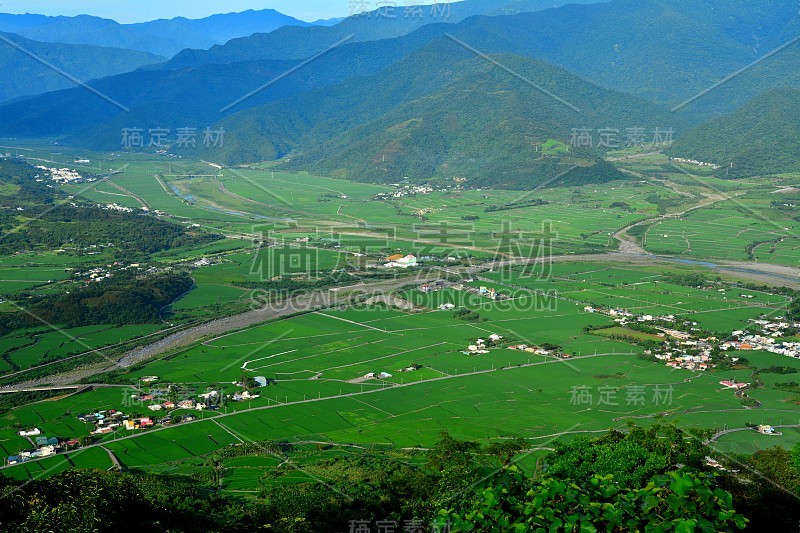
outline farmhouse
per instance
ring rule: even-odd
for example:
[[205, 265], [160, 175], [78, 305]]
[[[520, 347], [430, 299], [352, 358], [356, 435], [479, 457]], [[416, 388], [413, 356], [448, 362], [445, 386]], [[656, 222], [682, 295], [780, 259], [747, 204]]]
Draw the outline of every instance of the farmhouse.
[[49, 438], [45, 436], [35, 438], [35, 442], [37, 447], [50, 446], [57, 446], [59, 443], [58, 439], [54, 437], [53, 438]]
[[413, 255], [408, 255], [401, 257], [397, 259], [391, 259], [398, 256], [394, 255], [389, 257], [390, 261], [384, 265], [387, 268], [408, 268], [413, 267], [417, 265], [417, 258]]
[[56, 447], [52, 445], [46, 445], [39, 448], [40, 457], [46, 457], [54, 455], [57, 453]]
[[749, 386], [749, 383], [738, 383], [733, 380], [725, 380], [718, 382], [722, 385], [727, 388], [738, 390], [742, 389]]
[[233, 400], [238, 402], [242, 401], [246, 401], [259, 398], [259, 395], [253, 395], [248, 391], [244, 391], [240, 393], [236, 393], [232, 396]]

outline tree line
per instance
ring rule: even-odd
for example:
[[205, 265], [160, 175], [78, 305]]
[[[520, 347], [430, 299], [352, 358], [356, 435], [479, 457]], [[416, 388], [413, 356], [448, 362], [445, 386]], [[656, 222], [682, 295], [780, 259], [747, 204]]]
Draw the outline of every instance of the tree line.
[[[24, 483], [0, 479], [0, 523], [4, 531], [82, 531], [145, 528], [175, 531], [254, 531], [292, 532], [347, 531], [354, 521], [407, 523], [418, 519], [429, 532], [433, 523], [449, 524], [450, 531], [735, 531], [743, 528], [794, 527], [800, 517], [800, 507], [794, 494], [800, 487], [800, 445], [789, 451], [777, 447], [749, 456], [728, 456], [720, 461], [733, 468], [718, 471], [705, 465], [709, 449], [702, 443], [708, 432], [683, 430], [673, 425], [658, 422], [647, 428], [631, 425], [626, 432], [612, 431], [597, 438], [581, 437], [553, 444], [551, 452], [540, 452], [536, 461], [513, 461], [531, 456], [532, 443], [522, 438], [498, 439], [487, 445], [458, 439], [444, 432], [434, 447], [409, 460], [391, 451], [365, 451], [302, 464], [313, 481], [284, 484], [283, 476], [296, 479], [296, 467], [284, 460], [276, 467], [265, 467], [258, 498], [245, 500], [221, 493], [227, 474], [225, 460], [240, 454], [219, 451], [206, 459], [207, 475], [183, 476], [72, 470], [47, 479], [34, 479]], [[263, 448], [265, 458], [294, 453], [292, 447], [274, 443]], [[250, 445], [246, 454], [259, 452]]]

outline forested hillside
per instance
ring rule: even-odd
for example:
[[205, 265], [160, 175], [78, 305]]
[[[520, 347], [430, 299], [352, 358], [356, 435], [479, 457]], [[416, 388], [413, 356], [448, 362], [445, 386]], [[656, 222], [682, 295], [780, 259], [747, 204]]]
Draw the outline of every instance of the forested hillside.
[[[445, 38], [434, 42], [379, 74], [240, 113], [219, 124], [232, 134], [223, 150], [228, 164], [287, 157], [286, 167], [311, 169], [322, 174], [364, 181], [396, 182], [406, 177], [423, 181], [435, 176], [468, 178], [473, 185], [521, 188], [536, 186], [578, 166], [562, 180], [562, 184], [599, 183], [623, 177], [611, 167], [578, 176], [578, 168], [591, 166], [599, 153], [587, 148], [560, 155], [546, 154], [540, 146], [551, 138], [569, 144], [574, 129], [617, 129], [616, 145], [624, 146], [626, 128], [644, 127], [650, 143], [653, 129], [671, 120], [667, 109], [600, 88], [550, 64], [512, 55], [499, 55], [494, 59], [516, 71], [516, 77]], [[361, 98], [350, 97], [357, 91]]]
[[716, 173], [722, 177], [739, 177], [770, 174], [800, 170], [800, 91], [793, 89], [785, 89], [771, 92], [755, 99], [743, 108], [731, 114], [709, 122], [688, 132], [678, 140], [668, 152], [672, 156], [714, 163], [721, 167]]

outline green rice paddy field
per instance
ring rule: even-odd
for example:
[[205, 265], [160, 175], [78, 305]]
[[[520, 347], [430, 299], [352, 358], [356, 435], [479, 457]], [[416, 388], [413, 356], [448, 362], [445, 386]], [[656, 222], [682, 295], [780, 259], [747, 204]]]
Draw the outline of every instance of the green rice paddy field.
[[[483, 440], [520, 435], [543, 447], [558, 438], [624, 427], [630, 420], [646, 425], [661, 417], [685, 427], [744, 427], [745, 423], [797, 424], [797, 395], [778, 389], [783, 376], [763, 374], [764, 387], [751, 394], [762, 406], [748, 409], [720, 380], [751, 380], [754, 368], [800, 363], [768, 354], [746, 353], [752, 367], [692, 374], [638, 358], [642, 348], [583, 330], [588, 326], [614, 326], [610, 318], [582, 310], [586, 305], [621, 308], [640, 314], [680, 316], [724, 335], [760, 316], [783, 316], [788, 298], [739, 288], [699, 289], [670, 283], [664, 272], [697, 271], [697, 267], [629, 266], [579, 261], [485, 273], [467, 285], [492, 287], [512, 298], [501, 303], [451, 288], [427, 295], [409, 286], [396, 294], [415, 305], [413, 313], [379, 305], [319, 311], [230, 333], [158, 358], [122, 377], [133, 385], [148, 374], [197, 392], [214, 389], [231, 392], [243, 373], [275, 379], [277, 383], [260, 390], [261, 397], [202, 414], [200, 420], [136, 433], [121, 430], [78, 452], [2, 470], [21, 479], [46, 475], [71, 466], [110, 467], [112, 454], [126, 467], [175, 472], [200, 464], [206, 455], [232, 443], [267, 440], [397, 447], [430, 446], [444, 428], [458, 438]], [[544, 189], [533, 192], [486, 190], [445, 190], [378, 201], [373, 196], [395, 190], [390, 186], [349, 182], [300, 173], [273, 173], [266, 168], [216, 170], [206, 163], [128, 155], [101, 164], [125, 170], [106, 182], [65, 187], [67, 191], [98, 202], [156, 209], [176, 222], [226, 234], [230, 238], [196, 249], [171, 251], [152, 258], [162, 264], [214, 256], [214, 264], [192, 269], [197, 287], [174, 304], [171, 311], [188, 320], [247, 305], [250, 292], [236, 284], [267, 281], [278, 275], [301, 278], [344, 268], [361, 268], [357, 253], [451, 254], [481, 258], [526, 254], [525, 243], [549, 230], [554, 254], [608, 252], [618, 247], [612, 236], [618, 230], [665, 213], [678, 213], [700, 202], [710, 190], [737, 196], [650, 226], [642, 240], [648, 251], [692, 258], [749, 259], [795, 266], [800, 258], [793, 213], [773, 206], [772, 181], [725, 181], [673, 166], [661, 156], [621, 164], [645, 177], [593, 187]], [[36, 426], [49, 436], [74, 437], [86, 436], [91, 429], [76, 419], [79, 413], [113, 408], [134, 414], [142, 405], [131, 406], [129, 386], [71, 394], [13, 409], [0, 417], [0, 452], [10, 454], [28, 446], [17, 429]], [[19, 332], [0, 338], [0, 374], [22, 369], [154, 332], [162, 326], [99, 326], [58, 332], [42, 330]], [[74, 268], [105, 260], [40, 253], [5, 257], [0, 264], [0, 294], [56, 290]], [[749, 452], [776, 444], [788, 446], [800, 441], [800, 432], [787, 428], [781, 436], [767, 437], [746, 430], [722, 436], [716, 444], [721, 450]], [[470, 344], [493, 333], [502, 335], [508, 343], [553, 344], [572, 357], [565, 360], [497, 347], [480, 356], [463, 353]], [[248, 457], [228, 461], [227, 490], [252, 490], [274, 459]], [[314, 247], [253, 249], [252, 237], [267, 234], [290, 243], [307, 236]], [[474, 311], [480, 317], [470, 322], [438, 308], [445, 302]], [[380, 378], [365, 378], [368, 373], [386, 373]]]
[[[418, 306], [414, 313], [376, 306], [324, 310], [223, 335], [151, 363], [127, 376], [133, 384], [144, 375], [158, 375], [162, 383], [177, 383], [194, 390], [226, 389], [244, 373], [276, 379], [278, 384], [259, 390], [261, 397], [247, 402], [232, 403], [200, 420], [133, 435], [121, 430], [101, 441], [125, 466], [160, 469], [185, 465], [230, 443], [266, 440], [415, 447], [431, 445], [444, 428], [459, 438], [484, 439], [521, 435], [543, 445], [558, 437], [624, 427], [629, 420], [648, 425], [658, 415], [686, 427], [743, 427], [748, 423], [796, 423], [797, 410], [793, 394], [776, 389], [772, 374], [764, 379], [766, 386], [751, 395], [763, 403], [759, 409], [748, 409], [718, 382], [725, 379], [750, 380], [752, 368], [694, 373], [638, 359], [639, 347], [582, 331], [586, 325], [613, 325], [609, 317], [583, 312], [584, 302], [702, 318], [707, 313], [709, 325], [737, 327], [756, 315], [778, 313], [787, 302], [784, 298], [755, 292], [755, 301], [726, 297], [721, 293], [662, 283], [658, 269], [636, 269], [593, 263], [554, 264], [551, 281], [528, 278], [524, 271], [496, 272], [472, 284], [493, 286], [514, 296], [509, 302], [498, 302], [452, 289], [426, 294], [410, 288], [397, 294]], [[130, 412], [124, 401], [131, 389], [121, 388], [88, 392], [15, 409], [5, 417], [0, 439], [7, 453], [23, 443], [15, 434], [16, 426], [38, 426], [49, 435], [77, 437], [89, 432], [74, 416], [81, 411], [114, 408]], [[493, 333], [502, 334], [509, 343], [556, 344], [573, 356], [567, 361], [498, 347], [483, 355], [465, 355], [466, 346]], [[726, 434], [717, 445], [723, 450], [732, 450], [794, 443], [798, 434], [787, 430], [782, 437], [767, 437], [751, 432]], [[446, 301], [475, 310], [484, 321], [468, 323], [437, 307]], [[239, 464], [229, 490], [254, 488], [253, 470]], [[766, 368], [786, 359], [767, 354], [746, 353], [753, 366]], [[39, 466], [28, 464], [5, 471], [22, 478], [34, 475]], [[556, 295], [545, 307], [537, 307], [534, 291], [548, 289]], [[576, 401], [576, 390], [589, 390], [590, 403]], [[364, 379], [366, 373], [391, 373], [382, 379]], [[419, 371], [400, 372], [412, 364], [423, 365]], [[97, 465], [109, 458], [104, 450]]]

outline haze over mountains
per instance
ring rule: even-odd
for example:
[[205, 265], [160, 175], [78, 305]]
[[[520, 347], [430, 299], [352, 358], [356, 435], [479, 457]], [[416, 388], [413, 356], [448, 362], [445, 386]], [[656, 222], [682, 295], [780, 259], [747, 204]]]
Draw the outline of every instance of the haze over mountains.
[[[566, 163], [545, 159], [535, 151], [547, 138], [568, 141], [571, 128], [672, 128], [678, 140], [670, 153], [711, 161], [769, 159], [772, 165], [746, 167], [758, 172], [783, 170], [797, 165], [796, 159], [773, 154], [791, 149], [791, 143], [763, 142], [740, 148], [739, 155], [720, 149], [721, 138], [706, 134], [719, 123], [766, 128], [780, 117], [782, 128], [796, 127], [796, 114], [779, 117], [781, 106], [791, 104], [791, 93], [780, 90], [800, 87], [800, 16], [794, 1], [768, 0], [756, 3], [733, 0], [620, 0], [572, 3], [550, 0], [468, 0], [450, 5], [446, 13], [427, 5], [408, 17], [404, 7], [352, 17], [330, 27], [292, 24], [201, 49], [182, 50], [166, 63], [145, 62], [141, 69], [92, 81], [91, 86], [118, 104], [103, 100], [80, 86], [0, 106], [0, 136], [68, 136], [68, 142], [100, 150], [118, 150], [122, 128], [222, 127], [229, 132], [226, 145], [215, 157], [229, 164], [284, 158], [283, 165], [358, 179], [393, 181], [411, 174], [421, 178], [445, 173], [494, 174], [487, 182], [511, 186], [534, 183], [529, 177]], [[245, 22], [261, 11], [235, 19], [230, 14], [192, 22], [195, 33], [221, 40], [235, 33], [232, 27], [254, 29]], [[167, 35], [178, 21], [156, 21]], [[536, 87], [544, 88], [581, 111], [575, 111]]]
[[257, 32], [269, 32], [288, 25], [307, 27], [311, 24], [283, 14], [271, 9], [257, 11], [251, 10], [239, 13], [220, 14], [194, 20], [181, 17], [134, 24], [121, 24], [112, 20], [86, 15], [74, 17], [52, 17], [30, 14], [20, 15], [0, 14], [0, 31], [11, 32], [33, 40], [55, 43], [86, 44], [143, 51], [168, 58], [186, 48], [206, 48], [224, 43], [233, 38], [247, 36]]
[[101, 77], [124, 73], [141, 66], [164, 61], [163, 57], [139, 51], [78, 44], [46, 43], [29, 40], [14, 34], [0, 33], [0, 66], [5, 72], [14, 74], [0, 77], [0, 102], [76, 86], [75, 79], [84, 82]]
[[430, 6], [382, 8], [347, 18], [335, 26], [304, 29], [293, 27], [285, 27], [270, 33], [255, 34], [247, 38], [234, 40], [223, 46], [216, 46], [206, 51], [185, 50], [172, 59], [168, 65], [172, 69], [211, 63], [229, 63], [248, 60], [287, 59], [303, 60], [344, 40], [348, 42], [362, 42], [401, 37], [427, 25], [437, 23], [456, 24], [472, 16], [505, 16], [513, 14], [541, 11], [570, 4], [592, 4], [603, 0], [467, 0], [456, 2], [443, 2]]

